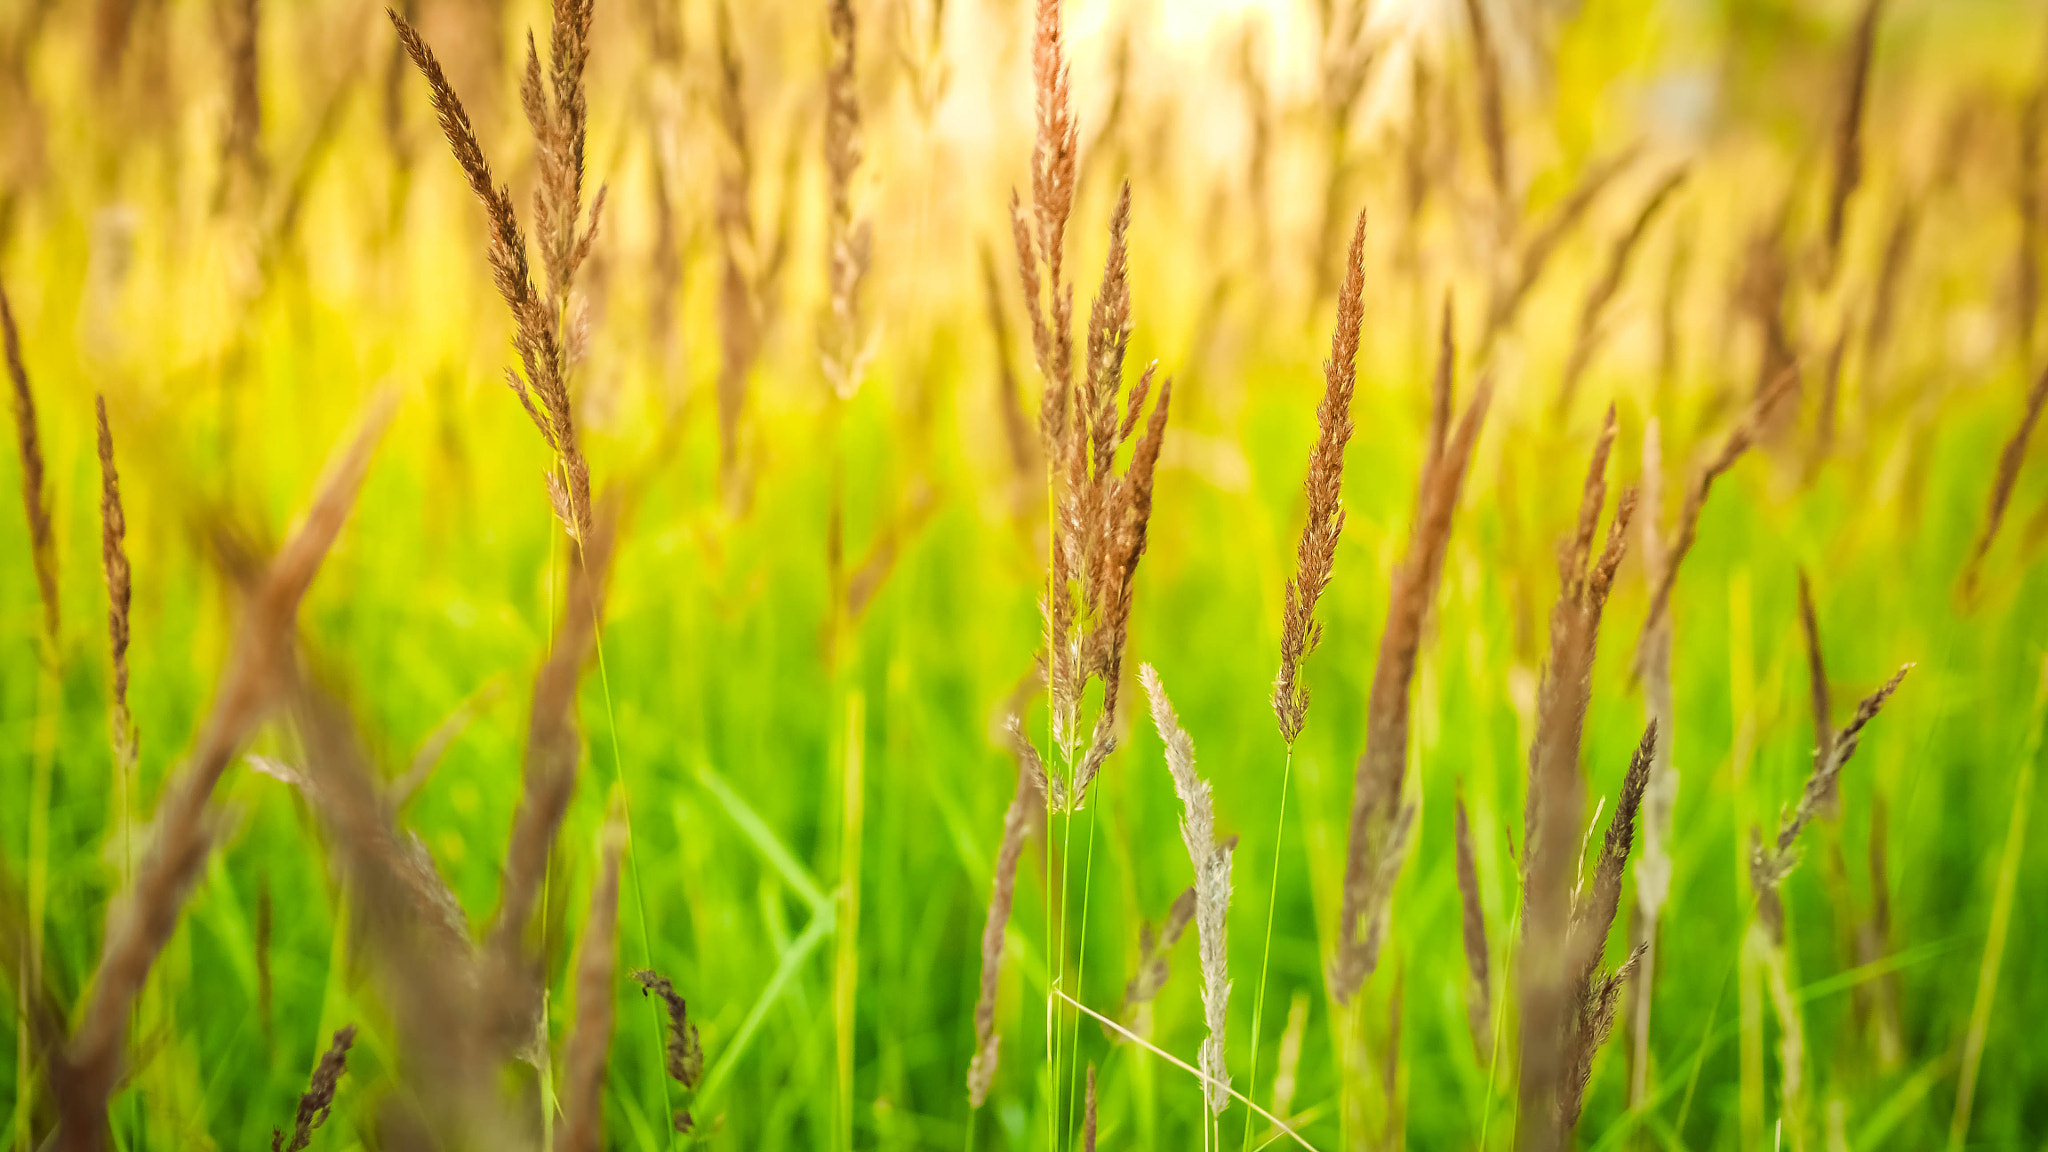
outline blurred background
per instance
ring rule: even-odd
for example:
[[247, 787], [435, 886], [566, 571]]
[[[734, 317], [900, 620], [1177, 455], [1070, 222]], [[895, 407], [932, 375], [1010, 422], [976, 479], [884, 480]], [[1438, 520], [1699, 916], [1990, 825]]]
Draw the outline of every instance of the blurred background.
[[[1064, 13], [1082, 149], [1067, 266], [1086, 314], [1118, 185], [1131, 184], [1132, 356], [1176, 380], [1130, 641], [1120, 742], [1087, 823], [1086, 903], [1064, 910], [1063, 987], [1110, 1014], [1139, 963], [1139, 933], [1192, 881], [1168, 773], [1133, 680], [1143, 660], [1170, 686], [1236, 852], [1230, 1066], [1316, 1147], [1507, 1147], [1515, 1125], [1511, 1063], [1481, 1058], [1469, 1036], [1451, 797], [1468, 804], [1498, 995], [1511, 979], [1525, 767], [1557, 564], [1603, 410], [1619, 410], [1618, 477], [1656, 481], [1667, 526], [1693, 473], [1775, 380], [1796, 382], [1754, 449], [1716, 483], [1674, 598], [1676, 835], [1646, 1044], [1619, 1030], [1594, 1067], [1581, 1146], [1908, 1148], [2033, 1146], [2048, 1136], [2048, 1051], [2030, 1022], [2048, 1010], [2048, 859], [2026, 849], [2048, 621], [2048, 483], [2021, 453], [2004, 523], [1964, 580], [2040, 361], [2048, 12], [2019, 0], [1071, 0]], [[827, 383], [826, 3], [597, 0], [588, 67], [587, 190], [606, 186], [604, 220], [572, 304], [575, 405], [595, 483], [633, 492], [596, 671], [582, 685], [583, 773], [550, 884], [556, 1041], [607, 801], [625, 799], [633, 827], [619, 923], [621, 966], [658, 968], [688, 997], [708, 1058], [693, 1140], [740, 1149], [834, 1147], [844, 1106], [858, 1147], [1029, 1147], [1059, 1140], [1046, 1062], [1047, 838], [1026, 845], [997, 1015], [1005, 1052], [988, 1106], [967, 1107], [982, 928], [1014, 770], [999, 729], [1030, 692], [1047, 543], [1037, 374], [1006, 212], [1012, 188], [1030, 200], [1032, 6], [1022, 0], [854, 0], [862, 154], [851, 197], [874, 246], [856, 325], [865, 369], [846, 400]], [[519, 781], [528, 688], [563, 593], [564, 555], [543, 482], [552, 456], [504, 387], [512, 329], [484, 258], [485, 223], [383, 10], [356, 0], [12, 0], [0, 5], [0, 261], [47, 457], [62, 615], [48, 638], [23, 515], [0, 521], [0, 843], [43, 976], [64, 1005], [81, 999], [136, 831], [203, 720], [236, 618], [198, 527], [224, 519], [277, 539], [377, 387], [400, 401], [358, 507], [301, 612], [306, 648], [395, 776], [431, 744], [431, 773], [405, 814], [476, 924], [492, 910]], [[334, 1028], [364, 1026], [322, 1147], [376, 1147], [375, 1100], [403, 1090], [313, 813], [293, 789], [238, 762], [219, 790], [228, 830], [146, 992], [113, 1122], [121, 1148], [251, 1147], [284, 1121]], [[1460, 403], [1485, 372], [1497, 389], [1459, 510], [1415, 688], [1408, 789], [1421, 810], [1379, 971], [1348, 1015], [1326, 993], [1355, 762], [1393, 568], [1407, 546], [1443, 300], [1454, 305]], [[1340, 546], [1284, 814], [1271, 689], [1344, 247], [1367, 211], [1363, 334]], [[1797, 800], [1816, 745], [1798, 611], [1799, 573], [1811, 578], [1837, 719], [1906, 661], [1916, 670], [1871, 729], [1786, 888], [1788, 999], [1750, 943], [1749, 833]], [[527, 224], [536, 162], [516, 91], [527, 29], [547, 39], [548, 8], [525, 0], [399, 0], [432, 45]], [[1187, 1147], [1203, 1137], [1194, 1078], [1068, 1014], [1066, 1040], [1099, 1069], [1105, 1147]], [[104, 394], [123, 475], [134, 578], [132, 775], [112, 755], [92, 396]], [[1650, 589], [1631, 555], [1609, 609], [1585, 742], [1590, 796], [1614, 796], [1645, 717], [1631, 659]], [[608, 1147], [671, 1147], [658, 1018], [622, 979], [605, 1106]], [[1203, 1034], [1192, 937], [1144, 1026], [1151, 1043], [1190, 1061]], [[21, 1014], [9, 1005], [0, 1106], [14, 1148], [46, 1131]], [[1252, 1009], [1269, 915], [1272, 954], [1258, 1036]], [[1788, 1075], [1785, 1013], [1805, 1040]]]

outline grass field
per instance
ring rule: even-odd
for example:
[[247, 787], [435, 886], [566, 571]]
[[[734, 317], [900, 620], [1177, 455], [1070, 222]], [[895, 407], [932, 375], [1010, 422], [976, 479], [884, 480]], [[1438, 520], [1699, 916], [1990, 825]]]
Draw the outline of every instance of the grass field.
[[[2048, 696], [2048, 479], [2028, 439], [2048, 392], [2041, 281], [2048, 198], [2048, 19], [2017, 0], [1168, 0], [597, 1], [408, 0], [393, 14], [346, 0], [21, 0], [0, 8], [0, 259], [17, 450], [1, 453], [0, 622], [0, 1120], [11, 1148], [284, 1148], [322, 1052], [355, 1028], [311, 1148], [1692, 1148], [2040, 1148], [2048, 1138], [2048, 926], [2033, 804]], [[696, 1032], [692, 1047], [635, 971], [666, 977]], [[126, 533], [110, 529], [98, 396]]]

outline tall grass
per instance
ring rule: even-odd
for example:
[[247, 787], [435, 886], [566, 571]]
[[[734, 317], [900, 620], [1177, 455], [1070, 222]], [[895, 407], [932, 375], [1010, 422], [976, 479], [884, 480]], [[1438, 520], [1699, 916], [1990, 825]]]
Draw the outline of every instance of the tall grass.
[[552, 0], [522, 45], [509, 7], [36, 3], [0, 18], [0, 299], [22, 509], [0, 526], [0, 967], [15, 1043], [0, 1055], [11, 1147], [717, 1148], [1521, 1147], [1852, 1148], [2038, 1144], [2034, 802], [2044, 545], [2037, 447], [2044, 77], [2037, 12], [1866, 2], [1820, 12], [1460, 3], [1408, 14], [1350, 0], [1232, 12], [985, 2], [704, 6]]

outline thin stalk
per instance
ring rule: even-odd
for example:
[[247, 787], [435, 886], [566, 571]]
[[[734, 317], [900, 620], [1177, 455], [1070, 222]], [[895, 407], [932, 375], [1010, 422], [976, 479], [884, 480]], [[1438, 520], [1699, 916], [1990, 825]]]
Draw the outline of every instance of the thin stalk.
[[[1089, 905], [1092, 888], [1092, 862], [1096, 823], [1096, 811], [1092, 806], [1089, 810], [1087, 846], [1084, 859], [1083, 902], [1077, 949], [1076, 990], [1085, 991], [1084, 982]], [[1068, 1105], [1069, 1113], [1073, 1111], [1073, 1101], [1079, 1098], [1076, 1087], [1080, 1065], [1079, 1052], [1081, 1030], [1077, 1016], [1069, 1055]], [[1066, 1127], [1071, 1140], [1071, 1117]]]
[[840, 1147], [848, 1152], [852, 1149], [853, 1114], [853, 1050], [858, 972], [858, 929], [860, 905], [861, 842], [864, 819], [864, 698], [857, 689], [846, 694], [840, 897], [844, 916], [837, 927], [838, 943], [835, 965], [835, 1003]]
[[[642, 880], [638, 872], [630, 792], [623, 769], [619, 738], [602, 639], [603, 631], [601, 618], [594, 623], [594, 643], [606, 711], [607, 728], [610, 733], [615, 785], [619, 790], [625, 835], [624, 858], [627, 869], [632, 878], [637, 917], [642, 935], [642, 966], [654, 970], [651, 935], [648, 925]], [[653, 1063], [654, 1073], [660, 1080], [666, 1115], [672, 1116], [676, 1112], [669, 1081], [664, 1073], [664, 1058], [657, 1058]], [[655, 1026], [654, 1033], [658, 1046], [662, 1043], [666, 1021], [663, 1004], [658, 998], [645, 997]], [[676, 1145], [676, 1134], [673, 1124], [668, 1124], [668, 1144], [672, 1150]]]
[[48, 637], [46, 658], [40, 662], [29, 803], [28, 937], [22, 966], [21, 1021], [18, 1032], [20, 1090], [17, 1095], [17, 1136], [24, 1148], [29, 1147], [34, 1078], [26, 1073], [30, 1051], [27, 1024], [30, 989], [41, 987], [49, 874], [49, 818], [59, 715], [62, 704], [62, 680], [56, 639]]
[[[1087, 1016], [1131, 1043], [1202, 1081], [1206, 1079], [1198, 1068], [1184, 1061], [1133, 1032], [1121, 1024], [1061, 991], [1055, 991], [1054, 996], [1065, 1001], [1080, 1014]], [[1295, 1129], [1257, 1104], [1235, 1088], [1219, 1085], [1227, 1095], [1241, 1102], [1256, 1114], [1270, 1122], [1280, 1131], [1309, 1152], [1317, 1152]]]
[[[1047, 1121], [1048, 1152], [1058, 1152], [1057, 1096], [1056, 995], [1064, 955], [1055, 941], [1053, 926], [1052, 858], [1051, 843], [1055, 788], [1064, 786], [1056, 779], [1042, 790], [1045, 803], [1044, 839], [1041, 852], [1045, 870], [1043, 906], [1047, 949], [1046, 1020], [1046, 1067], [1048, 1102]], [[1047, 761], [1058, 751], [1055, 727], [1057, 689], [1056, 676], [1059, 663], [1054, 648], [1055, 639], [1051, 615], [1054, 595], [1062, 591], [1054, 585], [1057, 538], [1057, 503], [1055, 465], [1049, 460], [1047, 470], [1047, 596], [1046, 605]], [[1070, 757], [1065, 767], [1070, 775], [1072, 766]]]
[[[1519, 949], [1510, 944], [1506, 949], [1503, 976], [1496, 991], [1494, 1009], [1492, 1013], [1494, 1029], [1488, 1067], [1487, 1091], [1482, 1116], [1478, 1152], [1485, 1152], [1499, 1061], [1505, 1035], [1506, 1001], [1508, 990], [1512, 985], [1514, 960]], [[1517, 941], [1522, 909], [1518, 899], [1506, 939], [1511, 942]]]
[[2002, 958], [2007, 940], [2021, 860], [2023, 854], [2038, 756], [2041, 748], [2044, 718], [2048, 718], [2048, 664], [2044, 664], [2043, 675], [2033, 710], [2028, 737], [2021, 760], [1995, 891], [1988, 935], [1981, 964], [1960, 1075], [1957, 1098], [1947, 1145], [1949, 1152], [1960, 1152], [1968, 1132], [1977, 1076], [1987, 1037]]
[[[1266, 991], [1273, 925], [1276, 913], [1278, 883], [1281, 864], [1280, 853], [1284, 829], [1286, 802], [1294, 750], [1290, 741], [1287, 745], [1276, 827], [1275, 850], [1259, 978], [1254, 997], [1254, 1015], [1251, 1034], [1252, 1039], [1248, 1083], [1252, 1093], [1256, 1093], [1263, 1007]], [[1245, 1124], [1243, 1147], [1249, 1150], [1254, 1118], [1248, 1111]]]

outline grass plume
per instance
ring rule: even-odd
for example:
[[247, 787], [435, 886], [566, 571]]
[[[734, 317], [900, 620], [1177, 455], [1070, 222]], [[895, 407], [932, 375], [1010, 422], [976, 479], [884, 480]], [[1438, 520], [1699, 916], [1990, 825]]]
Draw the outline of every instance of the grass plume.
[[974, 1015], [976, 1040], [968, 1077], [969, 1096], [972, 1107], [979, 1108], [986, 1100], [996, 1073], [1000, 1039], [994, 1023], [1005, 934], [1014, 901], [1016, 874], [1026, 835], [1045, 807], [1046, 778], [1036, 749], [1024, 734], [1018, 720], [1013, 716], [1007, 727], [1009, 741], [1018, 761], [1017, 788], [1005, 815], [1003, 835], [993, 880], [993, 890], [981, 941], [981, 971], [979, 993]]
[[1217, 838], [1210, 785], [1195, 772], [1193, 741], [1182, 728], [1156, 672], [1148, 664], [1140, 668], [1140, 678], [1150, 701], [1153, 721], [1166, 748], [1167, 764], [1184, 811], [1180, 829], [1195, 872], [1195, 917], [1203, 979], [1202, 1001], [1208, 1034], [1199, 1052], [1205, 1094], [1211, 1113], [1220, 1114], [1228, 1102], [1230, 1085], [1225, 1042], [1230, 984], [1227, 955], [1227, 914], [1230, 896], [1230, 868], [1237, 837]]
[[603, 196], [594, 204], [588, 229], [578, 234], [585, 117], [582, 78], [590, 13], [590, 0], [556, 0], [552, 44], [552, 101], [544, 85], [537, 50], [531, 35], [521, 99], [535, 137], [540, 176], [535, 198], [536, 224], [549, 290], [545, 298], [534, 288], [525, 239], [508, 186], [496, 184], [461, 101], [422, 35], [396, 10], [386, 9], [404, 48], [427, 83], [441, 127], [460, 169], [485, 211], [488, 229], [487, 260], [515, 323], [514, 344], [524, 373], [507, 369], [506, 381], [560, 465], [547, 479], [551, 501], [569, 533], [580, 540], [591, 528], [590, 477], [576, 428], [568, 382], [571, 352], [565, 339], [569, 284], [594, 239]]
[[1468, 1023], [1479, 1062], [1486, 1065], [1492, 1058], [1492, 998], [1489, 953], [1484, 913], [1468, 815], [1461, 784], [1456, 797], [1455, 843], [1457, 880], [1462, 909], [1461, 928], [1469, 978], [1466, 998]]
[[1356, 378], [1356, 360], [1363, 317], [1364, 250], [1367, 216], [1360, 211], [1347, 259], [1346, 274], [1339, 293], [1330, 354], [1324, 365], [1325, 390], [1317, 411], [1319, 436], [1311, 450], [1304, 486], [1307, 499], [1307, 515], [1297, 549], [1297, 571], [1286, 587], [1280, 663], [1272, 700], [1283, 738], [1291, 748], [1305, 723], [1310, 693], [1302, 677], [1302, 664], [1321, 639], [1321, 625], [1315, 618], [1316, 605], [1331, 579], [1337, 545], [1343, 528], [1342, 483], [1345, 450], [1354, 428], [1351, 411]]
[[100, 1147], [105, 1142], [106, 1100], [122, 1073], [129, 1022], [149, 970], [176, 927], [185, 897], [198, 877], [213, 843], [216, 821], [209, 804], [214, 787], [244, 741], [277, 705], [294, 673], [297, 608], [349, 514], [393, 405], [387, 392], [374, 402], [356, 435], [330, 463], [298, 528], [262, 567], [245, 574], [240, 625], [210, 713], [184, 766], [165, 786], [147, 849], [126, 886], [110, 906], [103, 944], [87, 1003], [75, 1029], [57, 1089], [62, 1137], [74, 1147]]
[[[688, 1092], [696, 1091], [704, 1076], [704, 1054], [697, 1026], [690, 1021], [687, 1004], [668, 979], [650, 970], [636, 970], [631, 976], [642, 985], [643, 995], [654, 995], [662, 1001], [667, 1017], [664, 1069], [669, 1078]], [[695, 1129], [694, 1119], [685, 1108], [672, 1117], [673, 1130], [687, 1135]]]
[[1850, 201], [1863, 179], [1864, 161], [1863, 127], [1877, 30], [1884, 0], [1865, 0], [1855, 27], [1833, 142], [1833, 172], [1827, 209], [1824, 259], [1827, 278], [1831, 278], [1839, 264]]
[[111, 734], [116, 763], [124, 774], [133, 768], [136, 755], [136, 735], [128, 704], [130, 624], [132, 572], [125, 545], [126, 522], [119, 477], [104, 397], [95, 395], [96, 443], [101, 479], [100, 517], [103, 574], [108, 594], [108, 622], [111, 681]]
[[1355, 771], [1337, 949], [1330, 966], [1331, 989], [1339, 1002], [1347, 1002], [1377, 965], [1393, 883], [1403, 862], [1416, 808], [1401, 797], [1407, 767], [1410, 696], [1427, 616], [1436, 597], [1459, 496], [1492, 395], [1492, 377], [1485, 375], [1453, 428], [1450, 423], [1455, 357], [1453, 313], [1448, 297], [1443, 306], [1437, 366], [1432, 385], [1432, 415], [1407, 551], [1392, 575], [1385, 628], [1382, 632], [1368, 705], [1366, 746]]
[[2044, 408], [2048, 408], [2048, 369], [2044, 369], [2029, 391], [2018, 427], [2001, 452], [1983, 524], [1964, 567], [1960, 587], [1965, 600], [1975, 596], [1984, 560], [1994, 543], [2025, 460], [2029, 441]]
[[1573, 945], [1582, 934], [1573, 891], [1586, 789], [1580, 758], [1600, 621], [1622, 556], [1634, 503], [1634, 491], [1624, 489], [1617, 501], [1604, 546], [1594, 553], [1600, 516], [1606, 501], [1608, 459], [1617, 433], [1617, 417], [1611, 406], [1593, 450], [1574, 531], [1559, 552], [1560, 594], [1551, 616], [1549, 653], [1538, 690], [1535, 734], [1531, 744], [1524, 825], [1524, 932], [1519, 965], [1522, 1040], [1518, 1148], [1524, 1152], [1554, 1152], [1569, 1139], [1564, 1107], [1573, 1089], [1586, 1006], [1579, 980], [1583, 967]]
[[324, 1124], [331, 1110], [342, 1076], [346, 1071], [348, 1055], [356, 1037], [356, 1028], [351, 1024], [334, 1032], [331, 1045], [316, 1065], [307, 1090], [301, 1097], [297, 1107], [293, 1132], [288, 1142], [282, 1130], [273, 1130], [272, 1152], [300, 1152], [310, 1147], [313, 1132]]
[[49, 658], [54, 659], [60, 623], [58, 579], [50, 495], [34, 399], [24, 361], [18, 328], [4, 284], [0, 284], [0, 341], [4, 341], [5, 360], [12, 391], [12, 405], [22, 469], [22, 493], [29, 531], [31, 556], [43, 610], [43, 633], [49, 648]]
[[1122, 1008], [1118, 1015], [1136, 1031], [1142, 1033], [1146, 1030], [1139, 1026], [1170, 975], [1169, 955], [1196, 915], [1196, 888], [1191, 886], [1183, 891], [1173, 902], [1162, 926], [1156, 934], [1150, 920], [1141, 924], [1139, 933], [1140, 955], [1137, 971], [1126, 985]]

